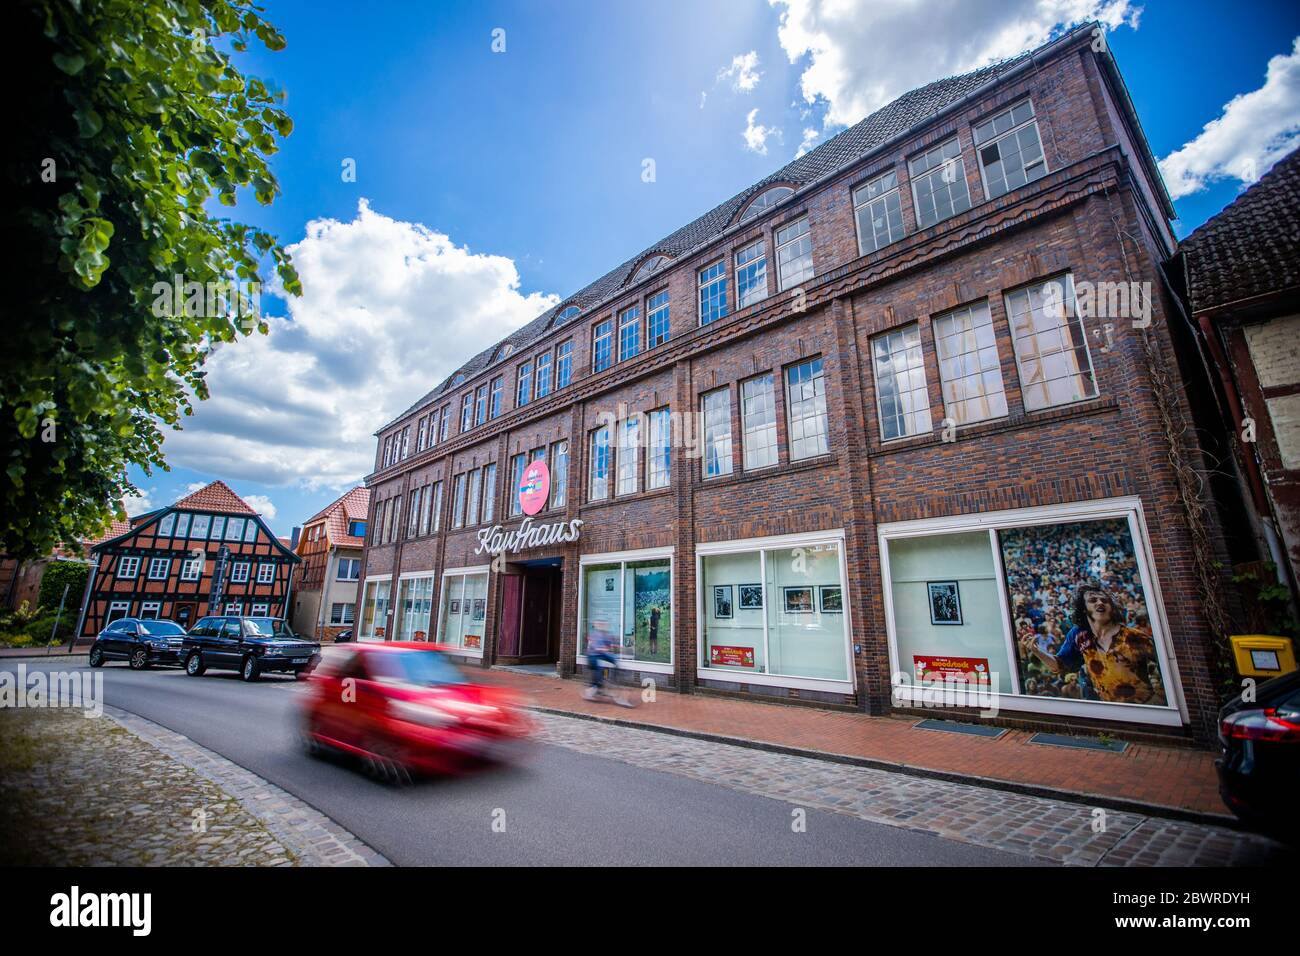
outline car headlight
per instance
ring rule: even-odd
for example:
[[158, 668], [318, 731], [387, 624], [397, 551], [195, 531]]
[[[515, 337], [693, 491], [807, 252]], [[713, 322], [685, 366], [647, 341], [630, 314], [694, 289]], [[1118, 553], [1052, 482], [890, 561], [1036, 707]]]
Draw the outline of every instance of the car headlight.
[[458, 722], [457, 718], [441, 709], [407, 701], [392, 701], [393, 713], [400, 719], [410, 722], [437, 728], [449, 726]]

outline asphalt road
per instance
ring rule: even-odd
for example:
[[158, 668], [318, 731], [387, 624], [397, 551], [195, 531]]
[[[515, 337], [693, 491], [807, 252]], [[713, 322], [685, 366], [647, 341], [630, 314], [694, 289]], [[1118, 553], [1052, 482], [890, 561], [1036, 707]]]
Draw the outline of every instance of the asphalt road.
[[[193, 679], [172, 668], [133, 673], [116, 662], [103, 668], [106, 702], [180, 733], [266, 779], [322, 811], [398, 865], [1030, 865], [1028, 858], [817, 810], [807, 810], [806, 833], [791, 832], [791, 804], [540, 743], [521, 765], [396, 789], [374, 782], [346, 764], [307, 756], [295, 738], [295, 699], [300, 690], [292, 680], [273, 676], [246, 685], [233, 674], [215, 672]], [[505, 833], [492, 832], [493, 813], [505, 811]], [[87, 669], [27, 662], [28, 669]], [[3, 661], [0, 670], [14, 670], [15, 661]]]

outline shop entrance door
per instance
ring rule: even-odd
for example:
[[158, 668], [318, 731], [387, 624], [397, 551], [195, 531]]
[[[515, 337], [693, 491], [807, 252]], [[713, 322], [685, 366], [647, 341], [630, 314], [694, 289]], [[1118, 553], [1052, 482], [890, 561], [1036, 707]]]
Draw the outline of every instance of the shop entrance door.
[[518, 659], [529, 663], [547, 663], [556, 661], [558, 652], [561, 569], [556, 561], [520, 564], [520, 593], [518, 601]]

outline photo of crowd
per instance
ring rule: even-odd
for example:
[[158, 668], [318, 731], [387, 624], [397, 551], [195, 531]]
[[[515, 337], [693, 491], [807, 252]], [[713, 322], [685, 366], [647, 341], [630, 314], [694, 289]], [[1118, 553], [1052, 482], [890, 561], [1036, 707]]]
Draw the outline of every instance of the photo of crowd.
[[1132, 538], [1126, 519], [1108, 519], [1062, 525], [1008, 529], [998, 532], [1023, 692], [1028, 695], [1165, 706], [1166, 697]]

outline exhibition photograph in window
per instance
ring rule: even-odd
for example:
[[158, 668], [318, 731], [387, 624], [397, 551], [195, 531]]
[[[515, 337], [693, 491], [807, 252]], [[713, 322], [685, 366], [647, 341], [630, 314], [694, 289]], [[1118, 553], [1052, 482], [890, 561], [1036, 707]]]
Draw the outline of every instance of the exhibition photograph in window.
[[589, 564], [583, 567], [583, 595], [581, 607], [580, 655], [586, 655], [589, 637], [598, 632], [616, 636], [617, 653], [622, 659], [644, 663], [669, 664], [672, 659], [672, 580], [670, 559], [666, 557], [653, 557], [642, 560], [616, 561], [600, 564]]
[[884, 532], [892, 634], [898, 669], [915, 683], [939, 680], [986, 684], [995, 693], [1076, 701], [1168, 707], [1163, 660], [1144, 581], [1144, 568], [1135, 539], [1135, 516], [1108, 516], [1085, 520], [1073, 513], [1054, 523], [1028, 524], [1011, 512], [1004, 521], [990, 522], [974, 529], [890, 529]]
[[1030, 695], [1164, 706], [1167, 701], [1148, 609], [1128, 521], [1118, 518], [1060, 525], [1005, 529], [998, 533], [1023, 691]]
[[811, 541], [800, 546], [744, 551], [727, 549], [717, 553], [704, 553], [700, 559], [703, 635], [702, 668], [805, 679], [848, 681], [849, 672], [840, 543], [832, 541]]

